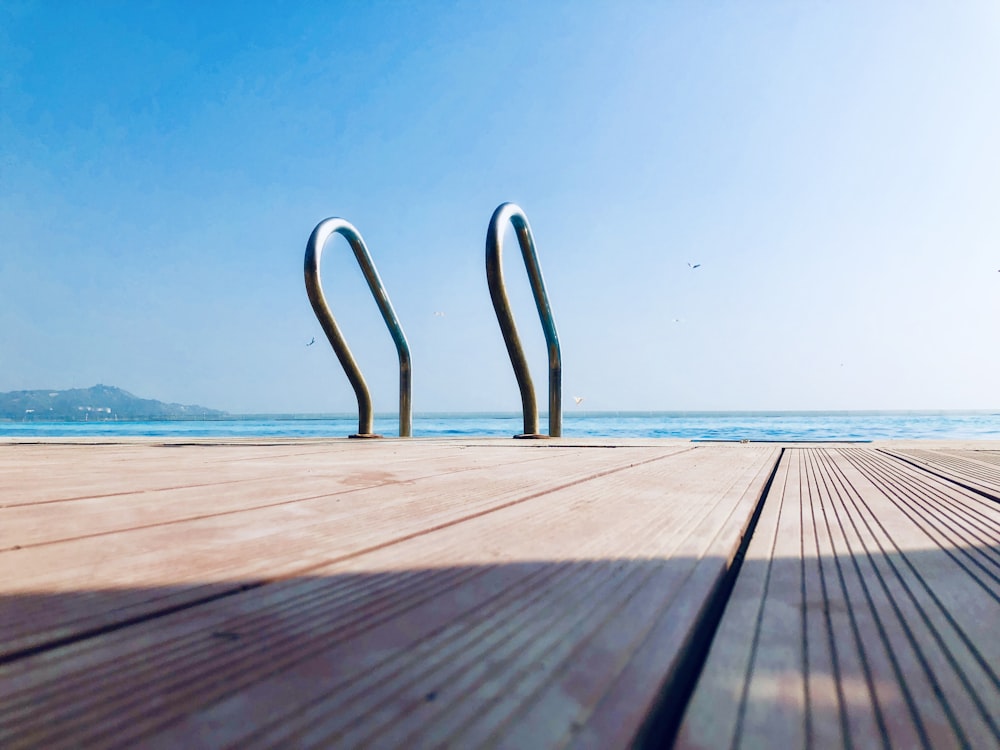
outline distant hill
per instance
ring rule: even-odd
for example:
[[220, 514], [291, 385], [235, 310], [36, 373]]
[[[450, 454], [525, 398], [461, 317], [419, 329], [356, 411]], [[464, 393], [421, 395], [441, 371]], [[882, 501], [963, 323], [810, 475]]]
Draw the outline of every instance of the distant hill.
[[119, 388], [100, 384], [91, 388], [56, 391], [45, 390], [15, 391], [0, 394], [0, 419], [20, 421], [98, 421], [196, 419], [228, 416], [225, 412], [199, 406], [185, 405], [140, 398]]

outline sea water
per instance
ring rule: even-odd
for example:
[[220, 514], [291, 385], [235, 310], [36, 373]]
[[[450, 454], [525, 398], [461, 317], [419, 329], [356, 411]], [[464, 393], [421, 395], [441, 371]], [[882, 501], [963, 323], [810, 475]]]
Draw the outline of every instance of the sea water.
[[[563, 435], [567, 437], [600, 438], [674, 438], [700, 440], [803, 441], [901, 439], [1000, 439], [1000, 411], [938, 412], [914, 411], [902, 412], [566, 412], [563, 416]], [[343, 437], [358, 431], [357, 417], [348, 415], [314, 416], [278, 415], [206, 420], [111, 422], [0, 422], [0, 436], [20, 438], [47, 437], [291, 438]], [[522, 431], [522, 417], [516, 413], [416, 414], [413, 419], [413, 437], [509, 437]], [[374, 431], [389, 437], [399, 434], [396, 415], [384, 415], [375, 418]], [[547, 432], [547, 418], [543, 413], [539, 420], [540, 431]]]

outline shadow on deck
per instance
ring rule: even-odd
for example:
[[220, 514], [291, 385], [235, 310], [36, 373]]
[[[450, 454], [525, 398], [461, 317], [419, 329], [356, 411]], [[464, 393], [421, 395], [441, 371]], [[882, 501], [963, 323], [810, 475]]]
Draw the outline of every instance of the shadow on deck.
[[[1000, 655], [994, 630], [1000, 614], [997, 547], [879, 551], [846, 549], [836, 555], [746, 558], [731, 598], [723, 575], [710, 582], [730, 604], [710, 653], [708, 639], [719, 623], [711, 596], [690, 614], [690, 586], [704, 587], [704, 559], [546, 561], [404, 570], [364, 571], [281, 580], [7, 596], [0, 600], [0, 629], [9, 645], [43, 619], [63, 623], [26, 652], [6, 652], [0, 669], [0, 744], [6, 747], [118, 746], [173, 747], [532, 746], [751, 746], [779, 738], [804, 746], [885, 745], [990, 747], [999, 743]], [[73, 624], [98, 612], [108, 614], [102, 627], [74, 635]], [[140, 601], [151, 611], [130, 617]]]

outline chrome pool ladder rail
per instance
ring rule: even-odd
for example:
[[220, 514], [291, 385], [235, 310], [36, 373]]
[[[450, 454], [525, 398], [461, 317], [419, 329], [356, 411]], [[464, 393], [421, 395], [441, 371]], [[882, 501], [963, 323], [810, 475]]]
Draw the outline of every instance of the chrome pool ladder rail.
[[524, 433], [515, 437], [545, 437], [538, 433], [538, 415], [534, 389], [524, 352], [516, 328], [505, 287], [502, 268], [502, 242], [507, 222], [513, 224], [525, 265], [547, 345], [549, 377], [549, 437], [561, 437], [561, 354], [558, 337], [529, 223], [523, 210], [515, 204], [507, 202], [497, 207], [491, 218], [486, 239], [486, 272], [491, 298], [520, 390], [523, 410]]
[[305, 283], [308, 296], [313, 309], [356, 394], [359, 412], [359, 429], [353, 438], [373, 438], [382, 437], [373, 433], [373, 412], [371, 396], [364, 378], [330, 310], [322, 289], [320, 273], [320, 261], [324, 246], [333, 234], [338, 233], [347, 240], [363, 273], [396, 346], [399, 363], [399, 437], [411, 437], [412, 415], [411, 394], [412, 388], [410, 355], [407, 340], [367, 248], [358, 230], [349, 222], [341, 218], [328, 218], [317, 225], [307, 242], [304, 265]]

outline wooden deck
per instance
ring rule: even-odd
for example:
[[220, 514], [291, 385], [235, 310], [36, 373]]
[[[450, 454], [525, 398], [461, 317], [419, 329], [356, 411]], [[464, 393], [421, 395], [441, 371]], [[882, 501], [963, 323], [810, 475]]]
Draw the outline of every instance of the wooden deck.
[[747, 445], [654, 441], [389, 440], [132, 442], [0, 442], [0, 747], [623, 747], [628, 745], [702, 747], [1000, 747], [1000, 444]]

